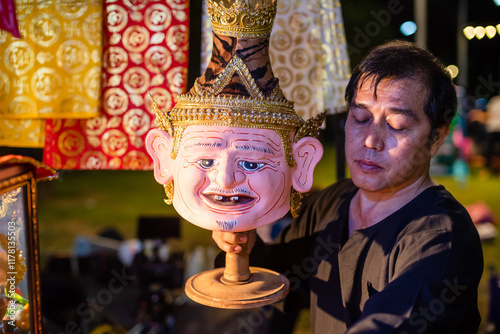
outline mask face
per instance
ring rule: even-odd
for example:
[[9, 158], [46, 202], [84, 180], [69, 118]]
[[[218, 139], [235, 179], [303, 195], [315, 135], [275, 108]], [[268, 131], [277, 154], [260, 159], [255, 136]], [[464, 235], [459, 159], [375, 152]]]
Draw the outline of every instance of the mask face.
[[[173, 145], [170, 136], [161, 130], [152, 130], [147, 140], [148, 149], [155, 162], [155, 176], [158, 182], [164, 183], [174, 180], [174, 191], [173, 204], [178, 213], [185, 219], [194, 224], [209, 230], [244, 231], [271, 223], [284, 216], [290, 210], [290, 194], [292, 186], [302, 193], [312, 186], [312, 173], [322, 154], [321, 144], [315, 138], [307, 138], [302, 144], [313, 142], [319, 146], [319, 150], [310, 143], [307, 147], [313, 148], [316, 154], [305, 154], [310, 157], [319, 155], [316, 162], [307, 164], [303, 169], [304, 162], [300, 161], [302, 166], [291, 168], [287, 165], [281, 137], [274, 131], [266, 129], [242, 128], [219, 126], [191, 125], [184, 130], [180, 143], [178, 154], [175, 160], [171, 160], [169, 148]], [[300, 141], [292, 146], [293, 150], [302, 146]], [[294, 176], [300, 175], [302, 180], [295, 180]], [[305, 171], [310, 169], [310, 175]]]

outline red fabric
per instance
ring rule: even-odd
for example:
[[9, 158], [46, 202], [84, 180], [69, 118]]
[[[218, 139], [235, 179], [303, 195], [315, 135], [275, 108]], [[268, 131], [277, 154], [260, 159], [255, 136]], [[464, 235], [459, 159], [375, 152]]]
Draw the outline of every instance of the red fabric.
[[162, 110], [167, 110], [174, 106], [176, 96], [184, 92], [186, 88], [188, 57], [188, 44], [189, 0], [168, 0], [162, 3], [145, 0], [121, 0], [104, 4], [105, 30], [105, 38], [103, 51], [102, 116], [87, 120], [47, 120], [44, 154], [44, 162], [53, 168], [60, 169], [115, 169], [138, 170], [152, 169], [152, 161], [145, 149], [144, 140], [149, 129], [154, 126], [154, 115], [150, 106], [149, 91]]
[[0, 29], [10, 32], [15, 38], [21, 38], [21, 35], [19, 29], [17, 20], [14, 0], [0, 0]]

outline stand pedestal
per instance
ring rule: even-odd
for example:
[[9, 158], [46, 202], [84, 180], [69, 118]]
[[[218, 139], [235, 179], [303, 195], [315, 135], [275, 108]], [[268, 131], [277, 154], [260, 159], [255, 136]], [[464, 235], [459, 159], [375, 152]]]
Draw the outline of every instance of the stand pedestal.
[[226, 253], [226, 267], [209, 270], [195, 275], [188, 279], [186, 283], [185, 290], [187, 296], [196, 302], [208, 306], [227, 309], [245, 309], [258, 307], [271, 304], [277, 302], [286, 296], [289, 291], [289, 280], [284, 276], [271, 270], [255, 267], [249, 267], [248, 255]]

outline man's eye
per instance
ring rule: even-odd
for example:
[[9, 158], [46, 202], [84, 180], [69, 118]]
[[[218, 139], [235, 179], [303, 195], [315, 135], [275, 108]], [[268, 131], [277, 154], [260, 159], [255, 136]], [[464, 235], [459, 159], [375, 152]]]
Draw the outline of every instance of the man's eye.
[[247, 171], [255, 171], [261, 168], [265, 165], [264, 163], [260, 163], [245, 161], [241, 161], [237, 164]]
[[206, 169], [208, 169], [214, 166], [215, 164], [215, 160], [213, 159], [202, 159], [196, 162], [203, 168]]

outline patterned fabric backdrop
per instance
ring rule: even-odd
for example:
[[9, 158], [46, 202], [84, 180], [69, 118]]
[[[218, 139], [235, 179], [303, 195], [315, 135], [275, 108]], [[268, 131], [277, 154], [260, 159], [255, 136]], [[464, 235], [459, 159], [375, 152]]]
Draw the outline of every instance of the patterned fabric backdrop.
[[188, 44], [189, 0], [179, 0], [153, 1], [149, 0], [106, 0], [104, 8], [105, 22], [105, 39], [103, 61], [102, 115], [88, 120], [47, 120], [44, 162], [51, 167], [57, 169], [118, 169], [139, 170], [152, 168], [152, 162], [144, 146], [144, 139], [147, 132], [154, 125], [154, 115], [150, 105], [149, 92], [162, 109], [170, 109], [175, 102], [175, 97], [186, 90], [188, 55]]
[[[270, 41], [270, 54], [271, 62], [275, 76], [279, 78], [281, 87], [287, 99], [294, 101], [295, 109], [299, 115], [306, 119], [326, 110], [330, 113], [345, 111], [344, 90], [350, 76], [350, 68], [344, 29], [340, 0], [279, 0], [277, 13]], [[205, 10], [203, 16], [203, 23], [201, 65], [201, 73], [205, 70], [211, 53], [212, 45], [211, 23]]]
[[64, 1], [18, 2], [16, 6], [18, 23], [22, 38], [18, 39], [3, 31], [0, 35], [0, 145], [34, 147], [42, 147], [44, 131], [37, 131], [44, 126], [43, 118], [87, 118], [99, 115], [99, 107], [102, 43], [102, 2], [97, 0], [66, 0]]

